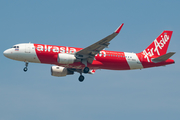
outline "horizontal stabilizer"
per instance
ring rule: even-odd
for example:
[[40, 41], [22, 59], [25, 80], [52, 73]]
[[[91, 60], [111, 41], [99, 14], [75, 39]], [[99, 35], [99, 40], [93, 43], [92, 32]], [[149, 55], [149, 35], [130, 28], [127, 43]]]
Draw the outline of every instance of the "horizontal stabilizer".
[[151, 58], [152, 62], [156, 63], [160, 62], [165, 61], [171, 57], [171, 56], [175, 54], [175, 52], [170, 52], [166, 54], [156, 58], [152, 58], [152, 60]]

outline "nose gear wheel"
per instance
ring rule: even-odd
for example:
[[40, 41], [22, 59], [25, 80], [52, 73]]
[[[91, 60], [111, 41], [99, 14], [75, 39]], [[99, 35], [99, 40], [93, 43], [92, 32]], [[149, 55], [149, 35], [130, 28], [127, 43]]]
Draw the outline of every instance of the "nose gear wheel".
[[24, 70], [25, 73], [28, 69], [27, 66], [28, 68], [28, 62], [25, 62], [25, 66], [23, 70]]
[[23, 69], [24, 71], [25, 72], [29, 69], [26, 67]]

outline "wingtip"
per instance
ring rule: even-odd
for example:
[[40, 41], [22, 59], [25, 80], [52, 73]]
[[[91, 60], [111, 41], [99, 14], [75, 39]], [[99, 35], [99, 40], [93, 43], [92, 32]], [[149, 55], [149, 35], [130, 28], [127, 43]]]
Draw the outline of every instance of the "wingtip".
[[123, 22], [115, 31], [115, 33], [119, 33], [124, 24]]

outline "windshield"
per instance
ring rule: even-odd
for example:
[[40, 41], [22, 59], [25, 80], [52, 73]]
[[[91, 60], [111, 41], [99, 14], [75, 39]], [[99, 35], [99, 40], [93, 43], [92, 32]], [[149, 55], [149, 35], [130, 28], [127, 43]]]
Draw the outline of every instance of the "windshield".
[[14, 46], [11, 48], [19, 48], [19, 46]]

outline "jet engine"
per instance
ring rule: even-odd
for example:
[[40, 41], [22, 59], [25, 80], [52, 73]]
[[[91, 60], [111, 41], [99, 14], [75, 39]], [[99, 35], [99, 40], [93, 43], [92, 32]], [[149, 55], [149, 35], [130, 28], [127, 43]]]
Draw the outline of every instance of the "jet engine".
[[63, 53], [59, 53], [58, 56], [58, 63], [63, 64], [70, 64], [75, 63], [73, 62], [77, 59], [76, 58], [74, 55], [70, 54]]
[[68, 75], [70, 75], [74, 74], [74, 71], [69, 71], [67, 68], [59, 66], [52, 66], [51, 69], [51, 74], [52, 76], [61, 77]]

